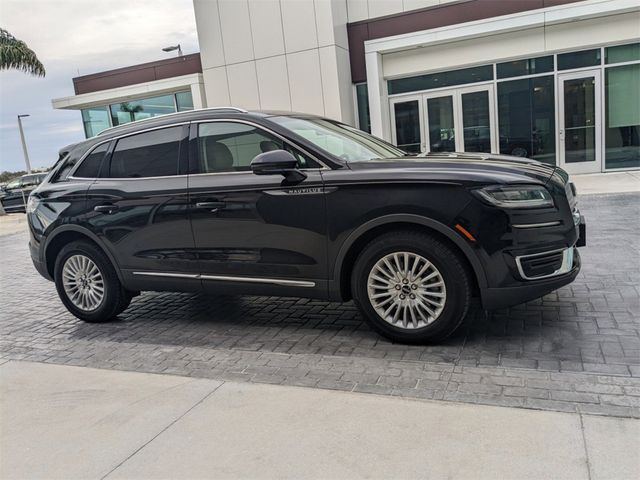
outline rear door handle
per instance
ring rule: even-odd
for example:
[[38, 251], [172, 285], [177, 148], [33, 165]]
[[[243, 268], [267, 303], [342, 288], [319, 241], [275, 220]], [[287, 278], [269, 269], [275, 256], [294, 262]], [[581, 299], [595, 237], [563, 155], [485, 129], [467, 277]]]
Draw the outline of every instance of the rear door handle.
[[119, 206], [111, 204], [106, 204], [108, 205], [99, 205], [94, 207], [94, 211], [100, 213], [112, 214], [119, 210]]

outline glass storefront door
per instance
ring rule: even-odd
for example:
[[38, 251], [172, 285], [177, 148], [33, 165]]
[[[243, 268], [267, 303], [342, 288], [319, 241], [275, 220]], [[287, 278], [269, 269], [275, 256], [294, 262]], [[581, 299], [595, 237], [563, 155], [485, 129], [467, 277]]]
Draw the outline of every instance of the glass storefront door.
[[493, 94], [493, 86], [484, 86], [470, 87], [425, 94], [425, 108], [426, 114], [425, 121], [428, 134], [427, 151], [440, 152], [497, 152], [495, 121]]
[[421, 106], [422, 96], [403, 97], [391, 101], [391, 108], [393, 125], [392, 128], [392, 140], [395, 145], [409, 153], [420, 153], [425, 151], [424, 136], [423, 118]]
[[407, 97], [399, 97], [391, 100], [393, 142], [402, 149], [414, 153], [429, 151], [436, 152], [498, 152], [497, 131], [495, 124], [495, 118], [493, 94], [493, 86], [481, 86], [460, 88]]
[[560, 166], [570, 173], [590, 173], [602, 171], [601, 142], [601, 108], [600, 101], [601, 97], [600, 76], [600, 70], [592, 70], [558, 75], [559, 147]]

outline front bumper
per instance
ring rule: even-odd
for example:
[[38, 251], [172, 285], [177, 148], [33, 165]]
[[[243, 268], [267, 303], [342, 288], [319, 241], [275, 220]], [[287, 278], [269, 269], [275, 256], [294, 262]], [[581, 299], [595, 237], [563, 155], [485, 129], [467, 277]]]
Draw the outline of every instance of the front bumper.
[[570, 272], [538, 280], [531, 280], [524, 282], [517, 286], [481, 289], [482, 304], [485, 309], [490, 310], [504, 308], [526, 302], [543, 296], [574, 281], [581, 268], [581, 259], [577, 248], [573, 247], [573, 265]]

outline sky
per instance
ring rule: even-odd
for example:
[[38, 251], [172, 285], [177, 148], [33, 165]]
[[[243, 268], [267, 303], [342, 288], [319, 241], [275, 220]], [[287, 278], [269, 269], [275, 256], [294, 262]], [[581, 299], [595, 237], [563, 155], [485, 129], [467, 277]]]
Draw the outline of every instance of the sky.
[[72, 77], [166, 58], [176, 54], [161, 51], [162, 47], [180, 43], [184, 54], [199, 52], [192, 0], [0, 0], [0, 27], [7, 30], [34, 50], [46, 69], [45, 78], [32, 77], [21, 72], [0, 70], [0, 171], [26, 170], [17, 123], [17, 114], [30, 114], [22, 121], [32, 168], [49, 167], [56, 161], [59, 149], [67, 145], [84, 139], [81, 115], [78, 110], [54, 110], [50, 99], [74, 95]]

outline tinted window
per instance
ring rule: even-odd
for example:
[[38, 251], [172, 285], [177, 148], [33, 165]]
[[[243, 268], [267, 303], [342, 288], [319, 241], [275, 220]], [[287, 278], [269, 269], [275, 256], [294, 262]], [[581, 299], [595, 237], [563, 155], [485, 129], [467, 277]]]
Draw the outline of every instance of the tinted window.
[[548, 76], [508, 81], [498, 83], [498, 105], [500, 140], [500, 153], [531, 158], [554, 165], [556, 160], [555, 149], [555, 113], [554, 76]]
[[395, 94], [458, 85], [490, 80], [493, 79], [493, 65], [486, 65], [484, 66], [474, 67], [463, 69], [422, 75], [388, 81], [388, 94]]
[[258, 154], [274, 150], [286, 150], [293, 154], [298, 160], [300, 168], [318, 168], [318, 164], [307, 157], [294, 150], [280, 139], [258, 128], [247, 124], [228, 122], [201, 123], [198, 127], [199, 145], [199, 155], [200, 163], [198, 171], [202, 173], [209, 173], [243, 171], [250, 171], [250, 163]]
[[58, 162], [62, 162], [61, 165], [56, 172], [52, 180], [52, 181], [56, 182], [65, 180], [67, 176], [72, 169], [75, 165], [77, 161], [77, 158], [73, 158], [68, 155], [62, 160]]
[[108, 149], [109, 141], [98, 146], [87, 156], [73, 173], [73, 177], [82, 178], [95, 178], [99, 177], [99, 172], [102, 161]]
[[640, 43], [630, 44], [605, 48], [606, 63], [608, 64], [625, 62], [636, 61], [640, 60]]
[[600, 65], [601, 61], [601, 49], [593, 49], [584, 51], [561, 54], [557, 55], [557, 64], [558, 70], [563, 70], [583, 67]]
[[530, 75], [554, 71], [554, 63], [553, 56], [546, 56], [544, 57], [540, 57], [501, 63], [497, 63], [497, 78], [503, 78]]
[[134, 178], [178, 175], [180, 142], [183, 126], [156, 130], [126, 137], [118, 140], [111, 158], [109, 177], [114, 178]]

